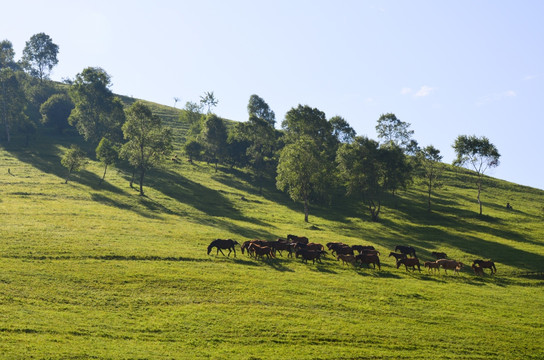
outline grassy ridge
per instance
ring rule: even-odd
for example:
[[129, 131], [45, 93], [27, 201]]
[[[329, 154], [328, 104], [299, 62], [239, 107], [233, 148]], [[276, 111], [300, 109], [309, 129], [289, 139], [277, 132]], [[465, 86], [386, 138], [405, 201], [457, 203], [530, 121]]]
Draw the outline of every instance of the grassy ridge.
[[[448, 168], [445, 187], [436, 194], [433, 213], [427, 214], [423, 189], [414, 187], [389, 200], [380, 223], [367, 222], [365, 209], [356, 201], [339, 199], [330, 207], [311, 207], [310, 224], [304, 224], [300, 206], [267, 184], [261, 197], [247, 173], [223, 168], [215, 174], [213, 168], [201, 163], [170, 164], [149, 174], [145, 198], [128, 186], [130, 174], [122, 169], [109, 170], [104, 186], [97, 186], [103, 169], [93, 160], [65, 186], [59, 157], [76, 137], [56, 138], [41, 136], [27, 149], [16, 142], [0, 151], [0, 262], [0, 351], [2, 358], [137, 359], [205, 358], [218, 359], [308, 359], [427, 358], [542, 358], [544, 329], [542, 279], [527, 272], [543, 272], [544, 256], [544, 192], [489, 178], [483, 196], [485, 217], [477, 216], [476, 192], [469, 171]], [[321, 264], [302, 264], [299, 259], [281, 258], [260, 262], [239, 253], [235, 259], [206, 254], [206, 247], [213, 238], [232, 238], [241, 242], [255, 237], [271, 240], [289, 233], [304, 234], [314, 242], [340, 241], [375, 245], [382, 254], [382, 271], [345, 266], [330, 257]], [[396, 268], [388, 253], [397, 244], [413, 244], [423, 260], [430, 259], [430, 252], [440, 250], [468, 265], [475, 257], [491, 258], [497, 263], [498, 275], [478, 278], [465, 268], [460, 275], [413, 273]], [[506, 201], [514, 205], [514, 211], [505, 210]]]

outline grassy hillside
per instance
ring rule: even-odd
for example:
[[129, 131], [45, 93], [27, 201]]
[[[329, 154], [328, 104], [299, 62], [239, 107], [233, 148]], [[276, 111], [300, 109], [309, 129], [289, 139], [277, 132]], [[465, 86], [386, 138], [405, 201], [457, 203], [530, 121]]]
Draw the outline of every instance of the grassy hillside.
[[[544, 357], [543, 328], [544, 192], [494, 179], [487, 179], [483, 195], [485, 217], [477, 216], [476, 190], [470, 172], [448, 167], [444, 187], [436, 194], [433, 213], [428, 214], [423, 189], [416, 186], [388, 201], [380, 223], [369, 223], [366, 211], [356, 200], [337, 199], [330, 207], [311, 207], [310, 224], [304, 223], [301, 206], [276, 190], [271, 180], [260, 196], [248, 173], [223, 168], [216, 172], [204, 163], [171, 163], [148, 174], [145, 198], [129, 187], [130, 172], [121, 168], [110, 170], [102, 187], [97, 185], [104, 169], [90, 158], [88, 166], [64, 185], [65, 170], [60, 164], [60, 156], [71, 143], [80, 141], [75, 136], [55, 137], [40, 134], [28, 148], [17, 140], [0, 150], [0, 331], [0, 354], [7, 359], [35, 358], [70, 359], [416, 359], [431, 357], [458, 359], [539, 359]], [[255, 238], [273, 240], [291, 233], [308, 236], [314, 242], [342, 241], [351, 244], [372, 244], [381, 252], [382, 270], [344, 266], [330, 256], [320, 264], [302, 264], [300, 260], [285, 257], [261, 262], [238, 253], [236, 257], [206, 256], [206, 247], [214, 238], [231, 238], [240, 242]], [[421, 259], [429, 261], [431, 251], [439, 250], [469, 265], [476, 258], [491, 258], [497, 263], [498, 274], [475, 277], [467, 266], [459, 275], [410, 272], [397, 268], [387, 255], [398, 244], [414, 245]], [[178, 111], [155, 105], [166, 116]], [[508, 201], [515, 207], [511, 212], [504, 208]], [[170, 115], [172, 126], [177, 116]]]

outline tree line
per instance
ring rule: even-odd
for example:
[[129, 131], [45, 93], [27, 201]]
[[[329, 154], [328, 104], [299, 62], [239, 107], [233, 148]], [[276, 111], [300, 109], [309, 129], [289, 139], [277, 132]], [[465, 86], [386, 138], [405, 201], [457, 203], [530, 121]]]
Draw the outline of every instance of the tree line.
[[[227, 122], [211, 111], [219, 103], [213, 92], [205, 92], [198, 102], [187, 102], [179, 118], [188, 128], [183, 149], [189, 161], [204, 161], [214, 164], [216, 172], [219, 165], [249, 169], [261, 193], [264, 179], [275, 179], [276, 187], [304, 206], [304, 220], [308, 222], [310, 203], [330, 203], [333, 195], [343, 191], [346, 196], [359, 198], [373, 222], [379, 220], [384, 199], [416, 182], [423, 183], [427, 191], [427, 205], [430, 212], [433, 191], [441, 186], [442, 158], [440, 151], [431, 145], [420, 147], [408, 123], [400, 120], [393, 113], [381, 114], [376, 123], [378, 141], [358, 134], [342, 116], [335, 116], [328, 119], [323, 111], [306, 105], [299, 105], [290, 109], [281, 123], [281, 129], [276, 129], [276, 114], [259, 95], [251, 95], [247, 107], [249, 120], [242, 122]], [[54, 128], [61, 134], [69, 127], [75, 128], [84, 140], [96, 146], [96, 156], [104, 165], [103, 182], [108, 167], [125, 158], [133, 168], [131, 187], [137, 175], [140, 195], [144, 195], [144, 178], [150, 169], [162, 163], [173, 152], [172, 130], [165, 126], [145, 103], [137, 101], [127, 108], [111, 90], [111, 79], [105, 70], [95, 67], [87, 67], [73, 79], [65, 79], [63, 85], [49, 81], [49, 74], [57, 62], [58, 47], [47, 34], [35, 34], [26, 44], [21, 60], [16, 63], [12, 44], [7, 40], [0, 42], [0, 114], [4, 131], [0, 139], [9, 142], [13, 131], [25, 134], [28, 140], [37, 130], [39, 123]], [[457, 154], [454, 165], [471, 167], [476, 173], [478, 192], [477, 198], [482, 215], [481, 193], [483, 176], [488, 168], [498, 166], [500, 155], [495, 146], [485, 137], [459, 135], [452, 146]], [[84, 165], [85, 153], [74, 144], [63, 156], [62, 163], [68, 170], [67, 183], [71, 173]]]

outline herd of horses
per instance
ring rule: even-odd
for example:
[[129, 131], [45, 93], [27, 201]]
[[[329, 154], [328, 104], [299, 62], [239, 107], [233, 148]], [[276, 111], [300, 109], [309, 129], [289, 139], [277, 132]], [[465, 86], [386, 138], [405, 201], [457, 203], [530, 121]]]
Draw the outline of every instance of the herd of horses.
[[[329, 242], [324, 246], [318, 243], [309, 242], [308, 237], [289, 234], [286, 239], [279, 239], [275, 241], [253, 240], [244, 242], [240, 245], [237, 241], [230, 239], [215, 239], [209, 245], [207, 251], [208, 256], [215, 247], [217, 256], [220, 252], [224, 256], [223, 250], [228, 250], [227, 258], [232, 253], [236, 256], [236, 246], [240, 246], [243, 255], [245, 251], [250, 256], [260, 260], [276, 258], [276, 254], [282, 255], [283, 251], [287, 252], [287, 256], [301, 258], [303, 263], [307, 263], [310, 259], [314, 263], [322, 263], [321, 259], [327, 255], [326, 247], [336, 259], [344, 264], [372, 266], [381, 270], [380, 253], [371, 245], [350, 245], [339, 242]], [[416, 250], [412, 246], [396, 245], [394, 252], [390, 252], [389, 257], [394, 257], [397, 269], [403, 264], [406, 270], [412, 269], [421, 271], [421, 264], [416, 254]], [[448, 258], [445, 252], [432, 252], [431, 255], [437, 260], [423, 262], [424, 267], [430, 272], [440, 272], [441, 267], [447, 275], [447, 270], [451, 270], [455, 273], [459, 273], [464, 263]], [[497, 271], [494, 261], [475, 259], [471, 267], [476, 275], [484, 276], [484, 269], [489, 269], [492, 275]]]

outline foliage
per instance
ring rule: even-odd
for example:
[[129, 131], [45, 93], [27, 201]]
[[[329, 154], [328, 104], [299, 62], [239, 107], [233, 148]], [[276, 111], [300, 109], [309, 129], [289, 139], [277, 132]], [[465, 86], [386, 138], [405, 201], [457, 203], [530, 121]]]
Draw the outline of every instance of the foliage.
[[140, 172], [139, 185], [139, 192], [142, 197], [144, 194], [143, 185], [145, 174], [152, 168], [160, 164], [163, 160], [172, 150], [172, 133], [170, 129], [163, 126], [159, 117], [154, 116], [150, 108], [141, 101], [137, 101], [126, 110], [126, 121], [123, 127], [124, 136], [126, 143], [122, 145], [120, 156], [128, 160], [131, 165]]
[[308, 223], [309, 207], [309, 201], [311, 194], [322, 186], [324, 175], [326, 168], [323, 161], [322, 156], [316, 143], [309, 135], [302, 135], [298, 140], [285, 146], [280, 153], [277, 171], [276, 185], [279, 190], [287, 192], [292, 200], [297, 201], [302, 201], [304, 206], [304, 221]]
[[185, 124], [189, 129], [187, 134], [189, 137], [196, 138], [200, 133], [202, 129], [202, 121], [203, 117], [202, 110], [202, 105], [198, 103], [192, 102], [188, 101], [190, 102], [186, 102], [184, 109], [180, 115], [180, 121]]
[[69, 123], [76, 127], [85, 140], [94, 143], [98, 143], [102, 137], [107, 137], [115, 142], [121, 140], [121, 127], [125, 120], [125, 115], [123, 110], [123, 106], [119, 98], [116, 98], [110, 89], [111, 81], [110, 77], [103, 69], [88, 67], [78, 74], [70, 88], [69, 93], [75, 106], [69, 118]]
[[417, 155], [418, 162], [418, 174], [420, 177], [427, 190], [428, 198], [428, 211], [431, 212], [431, 197], [433, 189], [436, 189], [442, 187], [441, 176], [443, 172], [443, 167], [441, 163], [442, 157], [439, 150], [430, 145], [421, 150]]
[[199, 136], [199, 141], [203, 146], [206, 158], [215, 163], [215, 170], [217, 171], [218, 164], [224, 157], [227, 144], [227, 131], [224, 123], [216, 114], [208, 114], [203, 124], [202, 130]]
[[496, 147], [490, 142], [488, 138], [484, 136], [479, 138], [474, 135], [470, 136], [462, 135], [458, 135], [453, 146], [457, 156], [453, 163], [456, 166], [463, 166], [469, 164], [476, 173], [478, 190], [477, 198], [479, 206], [479, 212], [482, 216], [482, 203], [480, 198], [482, 187], [483, 175], [489, 168], [498, 167], [500, 155]]
[[405, 150], [414, 148], [414, 144], [412, 138], [414, 131], [409, 129], [411, 124], [400, 120], [392, 113], [388, 113], [386, 114], [382, 114], [377, 121], [376, 130], [378, 134], [378, 138], [382, 139], [382, 143], [392, 143], [400, 147]]
[[31, 75], [37, 77], [42, 81], [48, 78], [52, 69], [58, 62], [57, 55], [59, 50], [58, 45], [54, 44], [50, 36], [44, 33], [39, 33], [32, 36], [29, 41], [27, 41], [24, 49], [23, 50], [23, 55], [22, 59], [23, 67], [29, 71]]
[[332, 126], [333, 130], [333, 135], [337, 138], [340, 143], [351, 143], [354, 139], [356, 135], [355, 131], [343, 117], [339, 116], [333, 116], [329, 121]]
[[15, 53], [12, 43], [8, 40], [0, 41], [0, 70], [7, 68], [13, 70], [17, 70], [17, 65], [14, 59]]
[[61, 164], [68, 169], [68, 174], [65, 180], [65, 185], [68, 181], [70, 176], [73, 172], [81, 170], [85, 165], [85, 156], [82, 150], [76, 145], [71, 145], [71, 148], [66, 151], [63, 156], [61, 160]]
[[99, 143], [96, 149], [96, 155], [98, 160], [104, 164], [104, 172], [102, 177], [100, 181], [100, 185], [102, 183], [105, 177], [108, 166], [115, 164], [118, 159], [119, 155], [119, 151], [116, 145], [107, 138], [103, 137]]
[[275, 124], [275, 113], [270, 108], [268, 104], [262, 98], [255, 94], [250, 96], [247, 108], [250, 119], [253, 116], [260, 119], [264, 120], [269, 126], [273, 128]]
[[24, 91], [14, 71], [8, 67], [6, 67], [0, 70], [0, 120], [4, 128], [5, 139], [9, 143], [11, 139], [12, 129], [17, 129], [21, 123], [27, 120], [27, 115], [25, 114], [26, 102]]
[[72, 110], [74, 109], [74, 105], [70, 97], [66, 94], [62, 93], [58, 93], [53, 95], [45, 102], [40, 106], [40, 112], [42, 115], [42, 123], [56, 128], [59, 134], [62, 134], [63, 130], [69, 126], [68, 119]]
[[202, 146], [198, 141], [194, 140], [189, 140], [184, 144], [183, 149], [184, 151], [189, 158], [189, 162], [191, 162], [200, 158], [201, 152], [203, 151], [203, 147]]
[[205, 94], [204, 95], [200, 97], [200, 103], [202, 107], [207, 107], [207, 114], [211, 114], [211, 108], [217, 106], [218, 102], [218, 101], [215, 97], [213, 90], [212, 92], [205, 92]]

